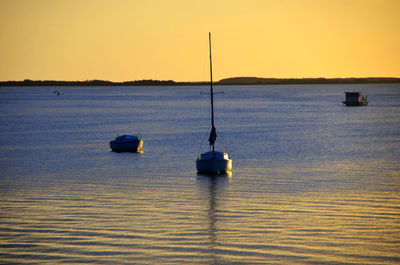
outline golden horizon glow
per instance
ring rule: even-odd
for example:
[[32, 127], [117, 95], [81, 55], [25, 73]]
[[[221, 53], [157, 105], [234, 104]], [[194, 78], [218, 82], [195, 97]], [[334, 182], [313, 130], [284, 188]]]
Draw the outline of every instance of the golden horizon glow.
[[351, 77], [400, 77], [400, 15], [400, 1], [394, 0], [236, 0], [203, 1], [163, 0], [138, 1], [134, 0], [57, 0], [0, 0], [0, 81], [29, 79], [38, 80], [86, 80], [97, 79], [115, 81], [150, 79], [185, 81], [208, 81], [208, 32], [212, 32], [214, 79], [242, 76], [286, 78], [299, 78], [322, 77], [330, 78]]

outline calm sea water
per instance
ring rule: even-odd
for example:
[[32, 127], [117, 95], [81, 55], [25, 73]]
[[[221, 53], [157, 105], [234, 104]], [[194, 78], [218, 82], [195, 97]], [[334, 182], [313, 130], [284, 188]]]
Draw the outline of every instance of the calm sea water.
[[[208, 91], [208, 87], [48, 87], [0, 88], [0, 264], [284, 264], [400, 264], [400, 85], [375, 84], [367, 85], [257, 86], [215, 87], [226, 93], [216, 96], [216, 121], [219, 150], [228, 151], [233, 161], [233, 175], [215, 178], [195, 174], [195, 160], [199, 152], [207, 150], [207, 131], [209, 127], [209, 98], [199, 93]], [[144, 153], [111, 153], [107, 143], [118, 135], [142, 133], [144, 141]], [[368, 93], [370, 104], [366, 107], [343, 107], [344, 91], [362, 91]], [[63, 91], [64, 95], [56, 96], [53, 90]]]

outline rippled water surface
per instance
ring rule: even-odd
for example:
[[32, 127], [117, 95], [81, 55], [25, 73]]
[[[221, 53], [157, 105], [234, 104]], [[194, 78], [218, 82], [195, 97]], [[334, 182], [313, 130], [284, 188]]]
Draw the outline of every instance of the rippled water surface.
[[[207, 149], [207, 131], [209, 127], [209, 100], [199, 92], [208, 92], [208, 87], [50, 87], [0, 88], [0, 264], [269, 264], [400, 264], [400, 85], [367, 85], [253, 86], [215, 87], [226, 93], [216, 96], [216, 120], [219, 150], [228, 151], [233, 161], [233, 175], [215, 178], [195, 174], [195, 160], [199, 153]], [[111, 153], [107, 143], [118, 135], [143, 133], [144, 153]], [[368, 93], [370, 104], [366, 107], [343, 107], [344, 91], [362, 91]], [[53, 90], [63, 91], [63, 95], [57, 96]]]

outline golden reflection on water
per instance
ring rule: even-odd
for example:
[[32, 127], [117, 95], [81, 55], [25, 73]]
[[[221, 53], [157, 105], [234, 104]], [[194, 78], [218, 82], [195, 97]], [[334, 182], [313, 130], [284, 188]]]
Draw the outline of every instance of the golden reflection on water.
[[[291, 168], [279, 170], [279, 183], [273, 177], [269, 179], [261, 178], [277, 189], [275, 193], [268, 189], [264, 193], [255, 187], [253, 192], [236, 194], [228, 184], [233, 180], [211, 178], [198, 180], [201, 185], [208, 184], [208, 192], [203, 186], [203, 193], [208, 194], [209, 202], [208, 216], [210, 226], [209, 230], [210, 244], [213, 250], [213, 259], [217, 262], [240, 262], [243, 256], [254, 263], [263, 262], [279, 264], [323, 262], [321, 263], [394, 264], [400, 261], [400, 255], [397, 250], [399, 246], [400, 232], [399, 220], [400, 212], [400, 200], [397, 189], [382, 191], [374, 191], [362, 190], [362, 185], [356, 190], [353, 186], [358, 184], [357, 179], [347, 183], [335, 183], [344, 187], [348, 184], [352, 186], [348, 190], [340, 188], [333, 192], [326, 188], [318, 190], [303, 187], [301, 191], [294, 189], [292, 193], [286, 189], [282, 193], [282, 178], [288, 177], [293, 186], [293, 180], [289, 175], [294, 173]], [[342, 173], [362, 170], [361, 166], [347, 163], [313, 169], [318, 171]], [[389, 170], [387, 174], [397, 177], [397, 173]], [[378, 166], [383, 161], [378, 161], [368, 166]], [[248, 181], [253, 181], [252, 175], [247, 174]], [[379, 182], [374, 175], [375, 180], [370, 180]], [[396, 184], [398, 179], [393, 179]]]
[[[251, 174], [242, 177], [240, 170], [232, 176], [215, 177], [201, 176], [185, 179], [177, 187], [154, 184], [135, 186], [137, 180], [115, 185], [63, 185], [45, 194], [41, 189], [20, 191], [20, 195], [3, 197], [0, 227], [2, 244], [0, 250], [4, 261], [20, 260], [33, 263], [44, 260], [72, 262], [76, 260], [83, 262], [99, 261], [113, 263], [160, 264], [164, 262], [175, 263], [192, 260], [196, 263], [215, 264], [233, 263], [246, 264], [301, 264], [320, 263], [395, 264], [400, 261], [398, 250], [400, 239], [400, 199], [396, 190], [372, 191], [357, 189], [336, 189], [332, 192], [326, 188], [312, 189], [302, 185], [300, 177], [293, 190], [282, 178], [293, 183], [291, 175], [295, 173], [291, 169], [279, 170], [279, 174], [255, 178], [266, 182], [260, 186]], [[251, 186], [243, 188], [244, 182]]]

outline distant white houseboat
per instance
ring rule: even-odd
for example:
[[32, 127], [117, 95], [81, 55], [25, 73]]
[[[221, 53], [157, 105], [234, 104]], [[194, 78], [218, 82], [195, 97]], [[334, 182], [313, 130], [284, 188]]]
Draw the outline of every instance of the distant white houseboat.
[[368, 105], [368, 102], [366, 93], [356, 92], [345, 92], [346, 99], [342, 102], [347, 106], [364, 106]]
[[114, 140], [110, 141], [110, 146], [113, 152], [140, 152], [142, 148], [143, 144], [143, 140], [141, 138], [140, 140], [140, 135], [135, 135], [137, 136], [131, 135], [121, 135], [123, 136], [119, 136]]

